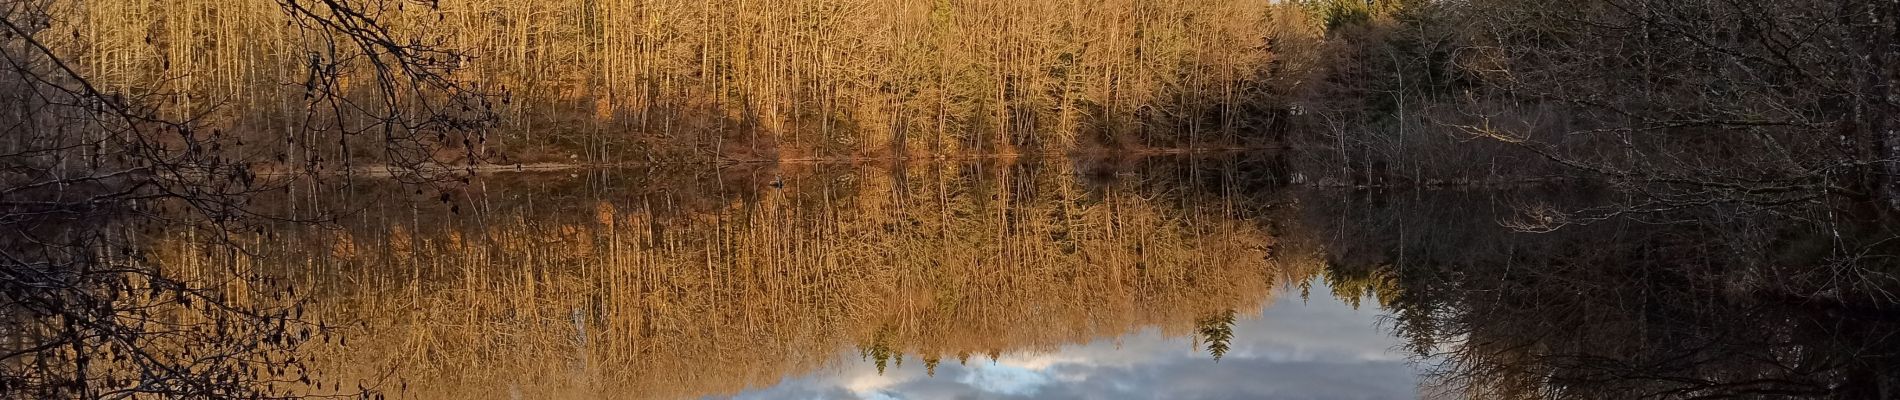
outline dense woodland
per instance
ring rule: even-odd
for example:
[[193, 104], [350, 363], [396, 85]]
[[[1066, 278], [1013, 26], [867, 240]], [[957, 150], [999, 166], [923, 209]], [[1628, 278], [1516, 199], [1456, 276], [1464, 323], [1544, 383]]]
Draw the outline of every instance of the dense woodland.
[[[368, 22], [325, 25], [307, 15], [285, 12], [284, 2], [164, 1], [46, 2], [25, 12], [34, 38], [105, 95], [133, 99], [167, 121], [185, 121], [247, 143], [221, 148], [235, 161], [257, 165], [559, 162], [616, 163], [675, 160], [994, 155], [1099, 150], [1284, 147], [1302, 150], [1306, 175], [1359, 185], [1545, 179], [1580, 175], [1638, 185], [1661, 184], [1674, 203], [1729, 197], [1770, 205], [1809, 199], [1816, 191], [1888, 198], [1900, 140], [1893, 138], [1891, 7], [1853, 1], [1696, 4], [1624, 0], [1558, 4], [1504, 0], [1440, 2], [1422, 0], [1027, 2], [985, 1], [474, 1], [346, 3]], [[420, 91], [375, 84], [391, 66], [307, 28], [373, 31], [396, 47], [365, 46], [371, 55], [416, 47], [415, 57], [458, 92]], [[494, 112], [494, 123], [467, 137], [439, 132], [362, 134], [383, 117], [413, 109]], [[428, 146], [387, 155], [390, 141], [415, 136]], [[484, 97], [444, 105], [411, 104], [458, 95], [463, 89]], [[311, 119], [312, 109], [360, 115]], [[342, 138], [311, 131], [333, 123]]]
[[1603, 212], [1552, 218], [1552, 226], [1593, 221], [1629, 213], [1722, 203], [1769, 212], [1826, 203], [1875, 201], [1887, 216], [1900, 207], [1900, 136], [1894, 128], [1900, 117], [1892, 87], [1900, 48], [1895, 4], [1858, 1], [1672, 2], [1618, 0], [1569, 2], [1486, 0], [1465, 2], [1393, 1], [1327, 13], [1328, 36], [1320, 82], [1294, 104], [1315, 117], [1296, 139], [1301, 172], [1359, 185], [1390, 186], [1564, 180], [1609, 184], [1628, 195]]
[[[1772, 207], [1834, 194], [1900, 203], [1893, 97], [1893, 7], [1849, 1], [1698, 4], [1622, 0], [1556, 4], [1508, 0], [1441, 2], [1420, 0], [1024, 2], [996, 1], [475, 1], [346, 3], [363, 21], [324, 25], [322, 15], [284, 11], [295, 2], [174, 1], [36, 2], [22, 28], [103, 95], [151, 109], [154, 117], [220, 133], [219, 154], [234, 163], [272, 171], [298, 166], [560, 163], [983, 156], [1048, 153], [1273, 147], [1295, 149], [1301, 174], [1316, 181], [1372, 186], [1570, 179], [1609, 181], [1655, 196], [1637, 207], [1736, 200]], [[377, 83], [425, 74], [423, 89]], [[373, 32], [381, 41], [338, 41], [338, 33]], [[407, 113], [404, 123], [381, 123]]]
[[[475, 146], [479, 153], [517, 160], [609, 163], [685, 157], [779, 158], [1060, 152], [1085, 147], [1243, 146], [1245, 134], [1273, 121], [1268, 102], [1288, 92], [1290, 61], [1269, 50], [1269, 37], [1311, 33], [1297, 8], [1254, 1], [902, 1], [864, 0], [644, 1], [578, 0], [542, 1], [456, 0], [424, 3], [368, 2], [381, 30], [458, 52], [456, 79], [505, 97], [498, 108], [506, 123]], [[246, 136], [278, 137], [306, 122], [294, 118], [305, 105], [308, 35], [283, 29], [287, 18], [275, 4], [257, 1], [146, 0], [117, 2], [72, 2], [55, 7], [48, 31], [61, 33], [55, 49], [110, 91], [162, 97], [167, 115], [229, 125]], [[344, 155], [292, 152], [291, 157], [337, 160]], [[350, 146], [380, 147], [377, 137], [352, 138]], [[353, 73], [333, 84], [351, 92]]]
[[[1760, 1], [1311, 0], [1301, 1], [488, 0], [0, 0], [0, 322], [0, 398], [265, 397], [303, 393], [315, 359], [297, 351], [349, 341], [350, 328], [314, 315], [349, 308], [404, 311], [393, 305], [319, 303], [356, 296], [292, 283], [311, 274], [364, 274], [433, 302], [474, 298], [390, 274], [461, 268], [450, 282], [514, 291], [577, 287], [597, 298], [541, 297], [414, 318], [476, 322], [585, 304], [618, 312], [660, 313], [716, 295], [756, 293], [762, 308], [718, 321], [795, 313], [860, 317], [833, 337], [789, 339], [770, 329], [744, 332], [766, 340], [853, 343], [873, 354], [941, 357], [1073, 339], [1116, 326], [1156, 325], [1217, 338], [1221, 321], [1259, 301], [1272, 284], [1319, 278], [1393, 311], [1421, 354], [1453, 357], [1446, 378], [1478, 397], [1688, 397], [1729, 394], [1893, 398], [1892, 342], [1874, 337], [1895, 315], [1900, 208], [1900, 3], [1854, 0]], [[494, 212], [479, 172], [536, 163], [704, 170], [706, 165], [767, 164], [779, 178], [741, 185], [677, 215], [608, 200], [547, 221], [408, 222], [367, 209], [405, 195], [443, 203], [449, 216]], [[1230, 170], [1269, 187], [1326, 190], [1351, 202], [1295, 197], [1276, 219], [1226, 209], [1258, 199], [1154, 204], [1183, 194], [1102, 195], [1071, 184], [1090, 172], [966, 171], [947, 165], [919, 177], [904, 164], [932, 158], [1047, 158], [1271, 148], [1264, 160]], [[1117, 317], [1048, 332], [922, 334], [921, 317], [1006, 324], [1023, 304], [978, 298], [983, 316], [913, 305], [864, 308], [838, 298], [932, 301], [954, 283], [1080, 307], [1082, 291], [1030, 290], [1056, 281], [1147, 291], [1122, 295], [1193, 312], [1177, 315], [1115, 302]], [[1566, 196], [1517, 198], [1480, 218], [1490, 230], [1428, 231], [1433, 212], [1457, 209], [1426, 193], [1524, 186], [1575, 190]], [[798, 180], [825, 176], [776, 163], [819, 159], [894, 163], [889, 184], [852, 176], [863, 188], [798, 192]], [[717, 269], [659, 292], [632, 272], [734, 265], [760, 268], [768, 261], [798, 278]], [[1216, 258], [1255, 251], [1304, 267], [1284, 280]], [[1771, 343], [1731, 343], [1757, 323], [1684, 317], [1715, 314], [1783, 323]], [[905, 263], [869, 260], [835, 236], [911, 251]], [[324, 255], [278, 242], [285, 224], [331, 230], [298, 240], [331, 246]], [[1656, 347], [1700, 345], [1760, 356], [1733, 360], [1716, 351], [1658, 355]], [[472, 243], [521, 251], [526, 262], [458, 252]], [[352, 208], [309, 199], [381, 189]], [[370, 261], [412, 268], [365, 272], [320, 263]], [[1004, 277], [976, 268], [984, 255], [1023, 270]], [[1094, 276], [1164, 266], [1174, 275], [1111, 279]], [[692, 220], [697, 231], [659, 232], [655, 218]], [[809, 214], [731, 209], [787, 203]], [[844, 216], [801, 207], [820, 202], [863, 212]], [[885, 286], [836, 287], [859, 273]], [[1212, 292], [1219, 302], [1167, 297]], [[1290, 227], [1274, 220], [1314, 213]], [[1800, 321], [1825, 314], [1833, 327]], [[1245, 283], [1206, 286], [1211, 276]]]

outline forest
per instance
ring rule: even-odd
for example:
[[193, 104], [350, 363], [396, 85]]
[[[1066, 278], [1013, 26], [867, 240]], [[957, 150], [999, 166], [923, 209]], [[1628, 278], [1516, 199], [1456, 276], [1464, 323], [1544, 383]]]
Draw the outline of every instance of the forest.
[[[493, 96], [501, 125], [472, 144], [448, 142], [480, 156], [517, 161], [616, 163], [657, 159], [791, 159], [817, 157], [936, 156], [1062, 152], [1084, 148], [1160, 148], [1248, 145], [1242, 133], [1263, 129], [1272, 99], [1287, 92], [1292, 64], [1268, 50], [1268, 37], [1305, 34], [1295, 8], [1252, 1], [1123, 1], [1119, 2], [954, 0], [918, 1], [809, 0], [751, 1], [456, 0], [423, 2], [363, 2], [382, 34], [451, 51], [452, 79]], [[119, 2], [72, 2], [47, 21], [48, 46], [110, 92], [159, 98], [160, 115], [230, 127], [231, 131], [276, 137], [307, 123], [294, 117], [310, 106], [308, 72], [312, 38], [303, 31], [281, 29], [290, 22], [277, 5], [262, 1], [144, 0]], [[288, 163], [361, 157], [380, 142], [366, 137], [344, 143], [359, 150], [334, 149], [306, 154], [284, 145]], [[362, 63], [343, 62], [327, 88], [349, 97], [362, 88]]]
[[[336, 313], [351, 309], [452, 325], [539, 318], [657, 342], [650, 348], [602, 350], [603, 362], [627, 365], [625, 351], [674, 352], [677, 360], [729, 363], [717, 376], [609, 376], [734, 391], [754, 372], [808, 370], [813, 360], [759, 359], [725, 351], [745, 340], [787, 348], [849, 343], [880, 363], [909, 353], [926, 361], [1005, 348], [1032, 348], [1141, 325], [1214, 340], [1236, 311], [1260, 307], [1274, 287], [1318, 279], [1392, 313], [1420, 356], [1452, 360], [1443, 378], [1477, 398], [1617, 398], [1743, 395], [1885, 398], [1900, 390], [1888, 331], [1900, 296], [1900, 92], [1900, 3], [1857, 0], [1681, 1], [1643, 0], [1049, 0], [0, 0], [0, 398], [291, 397], [312, 393], [359, 395], [311, 368], [357, 362], [357, 354], [305, 354], [341, 342], [426, 349], [378, 367], [484, 357], [455, 331], [380, 326], [413, 342], [364, 342]], [[639, 188], [550, 212], [501, 200], [502, 171], [668, 170], [676, 178], [614, 182]], [[1183, 187], [1102, 189], [1074, 183], [1127, 172], [1073, 168], [1146, 156], [1246, 154], [1214, 177], [1190, 172]], [[427, 314], [398, 304], [468, 304], [494, 291], [515, 291], [518, 300]], [[1032, 308], [1061, 314], [1074, 324], [1042, 331], [983, 331], [1026, 324]], [[511, 332], [523, 354], [546, 350], [567, 331]], [[1453, 193], [1483, 193], [1512, 203], [1469, 213]], [[1764, 341], [1734, 343], [1759, 320], [1784, 323]], [[756, 327], [760, 320], [793, 316], [831, 321], [803, 327]], [[728, 300], [750, 307], [697, 320], [683, 316]], [[676, 342], [737, 323], [752, 327], [705, 343]], [[871, 166], [883, 174], [824, 172], [810, 162]], [[453, 390], [468, 377], [437, 370], [431, 389]], [[1607, 342], [1702, 348], [1677, 354]], [[758, 171], [763, 178], [732, 181], [710, 171]], [[1494, 230], [1433, 228], [1476, 219]], [[958, 164], [969, 160], [1024, 162], [1011, 168]], [[377, 207], [439, 202], [429, 220], [416, 208]], [[1205, 192], [1206, 180], [1245, 185]]]
[[[1017, 2], [983, 0], [915, 2], [856, 0], [714, 1], [376, 1], [311, 7], [296, 2], [153, 0], [114, 2], [23, 2], [11, 9], [23, 78], [58, 73], [84, 79], [88, 90], [152, 119], [210, 135], [184, 135], [192, 148], [255, 172], [440, 164], [444, 166], [940, 158], [1233, 149], [1288, 149], [1311, 180], [1348, 185], [1464, 184], [1581, 178], [1637, 187], [1669, 204], [1733, 200], [1771, 206], [1812, 200], [1823, 193], [1879, 199], [1900, 206], [1894, 129], [1891, 7], [1851, 1], [1683, 4], [1624, 0], [1559, 5], [1507, 0], [1452, 2], [1413, 0]], [[25, 85], [71, 86], [36, 78]]]

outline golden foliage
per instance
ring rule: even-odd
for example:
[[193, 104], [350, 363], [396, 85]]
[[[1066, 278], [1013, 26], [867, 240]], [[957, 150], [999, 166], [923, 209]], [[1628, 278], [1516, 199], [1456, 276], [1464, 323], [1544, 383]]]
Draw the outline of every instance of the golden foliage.
[[[1089, 143], [1123, 146], [1190, 146], [1232, 143], [1261, 115], [1246, 110], [1292, 83], [1267, 38], [1284, 36], [1293, 7], [1252, 0], [1081, 1], [935, 0], [562, 0], [542, 1], [448, 0], [429, 5], [399, 1], [383, 4], [379, 19], [401, 35], [464, 52], [470, 57], [460, 78], [508, 95], [511, 126], [498, 144], [534, 158], [622, 161], [635, 153], [679, 149], [737, 154], [815, 155], [1009, 153], [1020, 149], [1065, 150]], [[133, 96], [162, 96], [175, 116], [207, 116], [264, 136], [306, 121], [278, 121], [301, 113], [308, 51], [324, 48], [323, 39], [290, 28], [277, 3], [261, 0], [129, 0], [105, 2], [69, 1], [58, 8], [56, 32], [74, 32], [56, 45], [110, 89]]]

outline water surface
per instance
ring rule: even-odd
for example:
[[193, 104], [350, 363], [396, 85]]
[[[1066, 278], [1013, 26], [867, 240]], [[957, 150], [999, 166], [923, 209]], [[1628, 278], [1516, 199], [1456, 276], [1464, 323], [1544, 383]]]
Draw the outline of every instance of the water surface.
[[870, 363], [852, 363], [858, 353], [845, 354], [841, 367], [786, 379], [768, 388], [750, 390], [734, 398], [747, 399], [813, 398], [876, 399], [1025, 398], [1062, 399], [1144, 398], [1193, 399], [1290, 398], [1305, 399], [1407, 399], [1419, 397], [1419, 373], [1396, 338], [1379, 328], [1383, 312], [1357, 308], [1337, 299], [1324, 287], [1314, 287], [1313, 297], [1304, 297], [1298, 289], [1281, 292], [1273, 305], [1258, 314], [1247, 315], [1235, 323], [1230, 348], [1218, 362], [1190, 337], [1168, 336], [1158, 329], [1146, 329], [1042, 352], [1033, 351], [931, 367], [912, 362], [880, 371]]
[[[1261, 395], [1263, 380], [1218, 379], [1259, 374], [1283, 376], [1278, 393], [1345, 393], [1350, 398], [1405, 398], [1416, 384], [1394, 339], [1379, 332], [1377, 309], [1356, 310], [1331, 298], [1310, 269], [1273, 260], [1274, 237], [1262, 216], [1276, 207], [1243, 182], [1234, 161], [1194, 161], [1077, 167], [1071, 164], [941, 164], [895, 167], [826, 166], [694, 173], [624, 170], [485, 176], [467, 192], [416, 193], [395, 185], [361, 184], [346, 191], [295, 195], [287, 204], [311, 215], [338, 214], [343, 219], [320, 227], [288, 223], [251, 241], [259, 256], [243, 258], [300, 283], [324, 319], [345, 326], [351, 342], [321, 350], [315, 359], [323, 379], [369, 382], [414, 397], [775, 397], [802, 392], [820, 397], [933, 398], [960, 391], [970, 395], [1063, 396], [1193, 394]], [[1348, 388], [1298, 379], [1325, 370], [1376, 377]], [[1306, 303], [1314, 283], [1321, 295]]]
[[329, 191], [291, 191], [281, 202], [292, 215], [341, 217], [325, 224], [286, 223], [231, 238], [250, 253], [202, 251], [186, 233], [160, 235], [159, 255], [184, 268], [230, 268], [280, 277], [312, 301], [307, 309], [342, 339], [305, 346], [302, 360], [316, 374], [316, 393], [354, 393], [348, 382], [398, 398], [1295, 398], [1366, 399], [1417, 398], [1432, 393], [1481, 398], [1762, 395], [1837, 397], [1842, 393], [1878, 393], [1892, 373], [1895, 323], [1884, 301], [1847, 291], [1790, 293], [1816, 276], [1809, 266], [1829, 256], [1804, 244], [1829, 239], [1812, 219], [1694, 215], [1673, 224], [1633, 217], [1531, 235], [1509, 227], [1536, 207], [1586, 207], [1597, 194], [1584, 190], [1339, 190], [1286, 186], [1270, 161], [1217, 158], [1124, 161], [588, 171], [499, 174], [440, 190], [371, 181]]

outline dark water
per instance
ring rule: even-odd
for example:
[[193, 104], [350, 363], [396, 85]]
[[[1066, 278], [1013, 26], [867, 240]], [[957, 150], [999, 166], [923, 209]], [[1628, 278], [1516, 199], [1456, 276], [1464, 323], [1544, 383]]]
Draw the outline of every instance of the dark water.
[[1884, 251], [1877, 240], [1889, 227], [1716, 210], [1662, 221], [1628, 217], [1533, 235], [1507, 229], [1529, 209], [1587, 207], [1599, 194], [1578, 190], [1358, 191], [1290, 187], [1263, 162], [1237, 158], [1111, 162], [583, 171], [494, 175], [455, 190], [435, 191], [367, 183], [335, 191], [295, 193], [282, 204], [300, 214], [345, 216], [331, 225], [288, 224], [237, 239], [255, 254], [200, 253], [185, 245], [160, 248], [181, 265], [242, 265], [298, 283], [321, 319], [339, 325], [348, 342], [310, 347], [306, 360], [324, 381], [359, 382], [397, 398], [1322, 398], [1326, 399], [1760, 396], [1876, 398], [1895, 391], [1896, 319], [1889, 268], [1823, 269], [1842, 246]]

